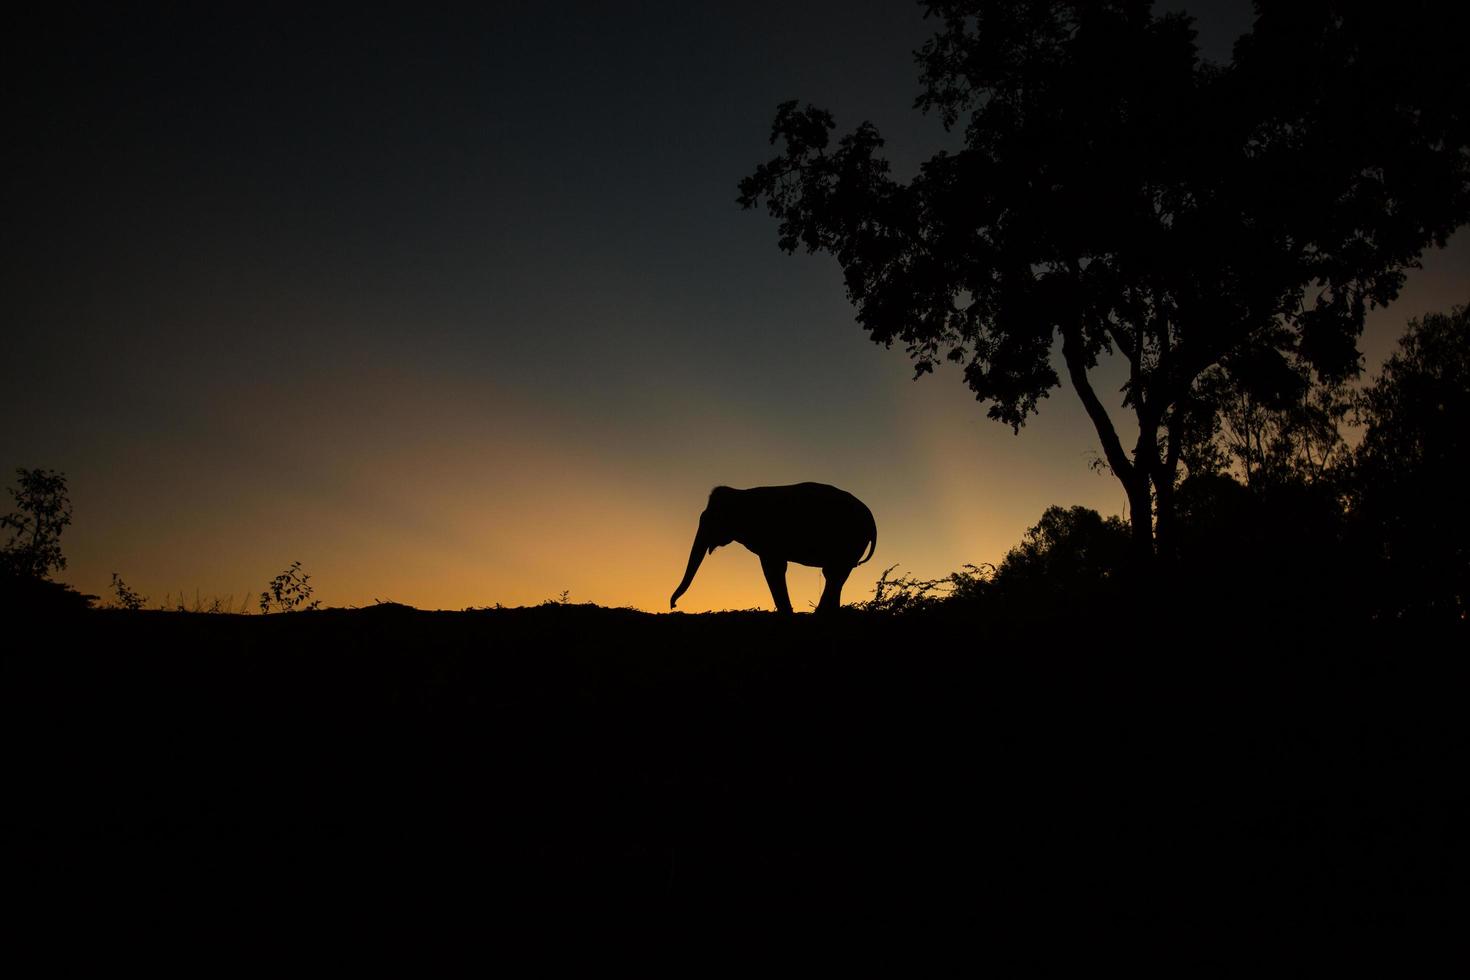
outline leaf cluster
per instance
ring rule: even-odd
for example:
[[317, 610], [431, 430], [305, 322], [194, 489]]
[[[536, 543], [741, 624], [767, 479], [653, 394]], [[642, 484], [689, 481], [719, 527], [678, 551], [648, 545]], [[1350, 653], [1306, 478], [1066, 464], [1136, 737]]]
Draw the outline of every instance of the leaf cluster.
[[110, 587], [114, 594], [114, 607], [130, 611], [140, 611], [147, 602], [147, 597], [140, 594], [128, 586], [118, 573], [113, 572]]
[[856, 604], [857, 608], [870, 612], [886, 614], [905, 614], [932, 610], [943, 604], [974, 599], [982, 594], [995, 572], [995, 568], [987, 563], [982, 565], [966, 564], [960, 570], [942, 578], [925, 580], [908, 575], [894, 575], [897, 564], [885, 569], [875, 584], [873, 598]]
[[266, 591], [262, 592], [259, 599], [259, 607], [262, 614], [274, 612], [290, 612], [300, 610], [313, 610], [319, 608], [321, 602], [312, 598], [314, 587], [309, 584], [310, 575], [301, 572], [301, 561], [293, 561], [289, 567], [272, 579]]
[[52, 470], [17, 468], [17, 487], [8, 488], [17, 509], [0, 517], [0, 527], [10, 531], [10, 537], [0, 554], [0, 561], [5, 571], [20, 578], [44, 579], [53, 571], [65, 570], [67, 563], [60, 546], [60, 535], [73, 521], [65, 474]]
[[1052, 505], [1046, 509], [1037, 524], [1028, 529], [1021, 542], [1007, 553], [994, 577], [996, 590], [1007, 594], [1046, 592], [1065, 596], [1087, 591], [1113, 578], [1126, 564], [1130, 537], [1128, 523], [1116, 516], [1105, 518], [1096, 511], [1083, 506], [1064, 507]]
[[1365, 430], [1354, 456], [1350, 496], [1357, 532], [1370, 552], [1373, 572], [1379, 581], [1397, 590], [1396, 611], [1420, 610], [1458, 620], [1470, 613], [1470, 510], [1465, 506], [1464, 475], [1470, 458], [1470, 307], [1459, 306], [1447, 314], [1431, 314], [1412, 322], [1375, 382], [1364, 390], [1356, 406], [1356, 420]]

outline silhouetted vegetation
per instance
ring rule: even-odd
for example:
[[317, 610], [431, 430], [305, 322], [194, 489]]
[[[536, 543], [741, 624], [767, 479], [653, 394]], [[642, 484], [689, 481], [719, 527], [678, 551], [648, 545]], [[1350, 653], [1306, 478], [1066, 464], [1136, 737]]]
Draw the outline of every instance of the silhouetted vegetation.
[[982, 593], [996, 570], [989, 564], [981, 566], [967, 564], [957, 571], [938, 579], [920, 579], [904, 573], [894, 574], [899, 565], [895, 564], [885, 569], [875, 584], [873, 598], [856, 604], [856, 608], [865, 612], [887, 615], [901, 615], [932, 611], [943, 603], [954, 601], [971, 601]]
[[1413, 322], [1374, 383], [1366, 388], [1358, 402], [1358, 421], [1365, 429], [1344, 484], [1350, 507], [1352, 543], [1367, 553], [1365, 569], [1374, 584], [1373, 594], [1387, 615], [1464, 619], [1470, 610], [1470, 510], [1466, 503], [1465, 471], [1470, 460], [1470, 308], [1461, 305], [1449, 314], [1433, 314]]
[[262, 614], [318, 609], [321, 603], [313, 597], [314, 587], [309, 584], [310, 575], [301, 572], [301, 561], [295, 561], [273, 579], [266, 590], [259, 596], [259, 607]]
[[1126, 522], [1116, 517], [1105, 518], [1090, 508], [1051, 506], [997, 566], [969, 564], [943, 578], [928, 580], [893, 574], [897, 566], [887, 568], [876, 585], [873, 598], [856, 607], [866, 613], [909, 616], [939, 612], [956, 613], [978, 620], [1011, 621], [1080, 610], [1106, 594], [1117, 594], [1128, 564], [1130, 533]]
[[1092, 592], [1106, 583], [1124, 567], [1128, 552], [1129, 526], [1118, 517], [1104, 518], [1094, 510], [1078, 506], [1067, 508], [1053, 506], [1046, 510], [1037, 525], [1029, 529], [1020, 545], [1010, 551], [998, 568], [992, 584], [1002, 595], [1050, 592], [1058, 602]]
[[61, 533], [71, 524], [72, 510], [64, 474], [43, 469], [17, 468], [17, 486], [7, 488], [17, 509], [0, 517], [0, 528], [10, 532], [9, 540], [0, 552], [0, 572], [24, 578], [45, 579], [53, 572], [66, 569], [66, 559], [60, 547]]
[[0, 517], [0, 528], [10, 532], [9, 539], [0, 551], [0, 613], [16, 615], [42, 615], [77, 612], [86, 608], [97, 597], [79, 593], [68, 585], [50, 580], [51, 572], [65, 570], [67, 562], [60, 545], [61, 533], [71, 524], [72, 510], [64, 474], [51, 470], [17, 468], [16, 486], [7, 488], [17, 509]]
[[[1034, 3], [932, 0], [924, 5], [941, 27], [919, 54], [922, 90], [916, 106], [963, 130], [963, 148], [935, 155], [907, 184], [892, 178], [878, 130], [867, 122], [834, 142], [831, 114], [793, 101], [779, 106], [770, 138], [782, 152], [740, 183], [740, 201], [778, 217], [781, 249], [831, 252], [841, 264], [858, 320], [877, 343], [902, 343], [921, 377], [942, 361], [955, 362], [991, 417], [1018, 429], [1060, 379], [1050, 361], [1057, 337], [1070, 382], [1094, 423], [1107, 465], [1128, 492], [1135, 558], [1147, 565], [1156, 541], [1169, 552], [1175, 493], [1190, 448], [1210, 443], [1223, 384], [1238, 405], [1290, 401], [1306, 377], [1334, 385], [1359, 371], [1356, 343], [1367, 309], [1393, 300], [1416, 257], [1470, 219], [1470, 66], [1460, 50], [1466, 30], [1464, 6], [1260, 3], [1254, 27], [1224, 67], [1199, 60], [1190, 18], [1139, 0]], [[1138, 442], [1126, 449], [1090, 372], [1114, 353], [1128, 365], [1122, 406], [1138, 425]], [[1294, 422], [1286, 438], [1312, 435]]]
[[[1289, 371], [1273, 398], [1232, 383], [1214, 388], [1213, 424], [1190, 450], [1189, 474], [1175, 486], [1170, 534], [1160, 539], [1167, 574], [1158, 582], [1132, 578], [1128, 524], [1082, 507], [1050, 507], [995, 570], [973, 567], [934, 581], [885, 573], [864, 612], [900, 614], [955, 612], [994, 622], [1030, 622], [1091, 608], [1105, 622], [1141, 591], [1172, 616], [1241, 617], [1257, 623], [1363, 624], [1377, 619], [1464, 622], [1470, 575], [1470, 516], [1463, 504], [1463, 461], [1470, 457], [1470, 315], [1463, 308], [1413, 321], [1379, 376], [1360, 390]], [[1361, 429], [1362, 440], [1352, 449], [1351, 429]]]
[[114, 597], [113, 605], [117, 608], [132, 611], [142, 610], [147, 601], [147, 597], [140, 594], [128, 586], [118, 573], [112, 572], [111, 587]]
[[196, 589], [192, 598], [182, 591], [175, 597], [174, 593], [166, 593], [163, 602], [158, 606], [159, 611], [167, 611], [212, 614], [249, 614], [251, 601], [249, 595], [237, 603], [233, 594], [205, 596]]

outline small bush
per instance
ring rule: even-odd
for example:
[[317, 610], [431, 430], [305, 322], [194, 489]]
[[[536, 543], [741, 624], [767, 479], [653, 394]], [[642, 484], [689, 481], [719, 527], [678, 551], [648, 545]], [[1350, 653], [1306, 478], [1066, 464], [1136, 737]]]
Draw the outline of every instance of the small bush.
[[875, 585], [873, 599], [855, 605], [864, 611], [888, 614], [900, 614], [932, 609], [943, 603], [975, 600], [983, 594], [996, 570], [989, 563], [981, 565], [967, 564], [960, 570], [940, 579], [924, 580], [904, 575], [890, 577], [898, 565], [886, 568]]
[[259, 599], [259, 607], [262, 614], [318, 609], [320, 605], [319, 601], [311, 598], [315, 589], [309, 584], [310, 575], [301, 572], [301, 561], [294, 561], [290, 566], [272, 580], [266, 591], [262, 592]]
[[72, 507], [68, 494], [65, 474], [54, 471], [17, 468], [17, 487], [8, 488], [18, 510], [0, 517], [0, 528], [11, 531], [10, 539], [0, 550], [0, 569], [19, 578], [46, 579], [53, 570], [60, 571], [66, 569], [66, 560], [60, 548], [59, 538], [72, 519]]
[[114, 596], [114, 600], [112, 604], [115, 608], [131, 611], [141, 610], [147, 601], [147, 597], [139, 594], [128, 586], [118, 573], [113, 572], [111, 586]]

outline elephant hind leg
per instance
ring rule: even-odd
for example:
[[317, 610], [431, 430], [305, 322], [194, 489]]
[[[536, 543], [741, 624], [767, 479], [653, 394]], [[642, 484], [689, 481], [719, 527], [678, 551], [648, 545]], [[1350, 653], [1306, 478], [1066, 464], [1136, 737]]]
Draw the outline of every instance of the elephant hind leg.
[[789, 613], [793, 611], [789, 597], [786, 580], [787, 564], [785, 560], [769, 558], [762, 556], [760, 562], [778, 612]]
[[840, 598], [842, 589], [852, 570], [852, 566], [823, 567], [825, 587], [817, 609], [818, 613], [826, 613], [835, 612], [840, 606]]

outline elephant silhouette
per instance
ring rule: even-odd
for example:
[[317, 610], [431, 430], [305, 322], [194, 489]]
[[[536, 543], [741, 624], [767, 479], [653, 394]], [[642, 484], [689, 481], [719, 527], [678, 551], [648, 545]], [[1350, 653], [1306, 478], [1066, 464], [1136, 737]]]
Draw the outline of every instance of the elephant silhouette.
[[683, 579], [670, 598], [671, 610], [689, 587], [706, 554], [736, 541], [758, 556], [778, 612], [793, 612], [785, 580], [789, 561], [822, 569], [826, 585], [816, 611], [826, 614], [839, 608], [841, 589], [854, 567], [871, 559], [876, 547], [876, 524], [870, 509], [854, 495], [835, 487], [815, 482], [792, 485], [736, 489], [725, 486], [715, 486], [701, 515]]

